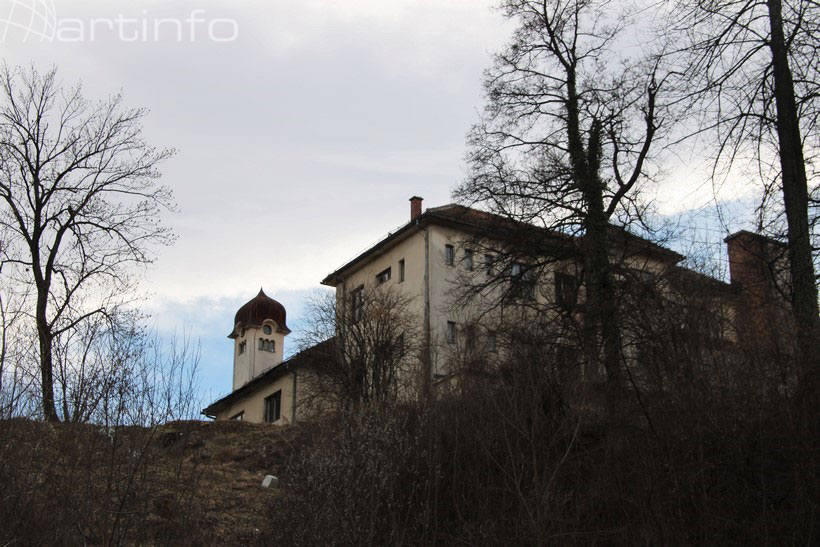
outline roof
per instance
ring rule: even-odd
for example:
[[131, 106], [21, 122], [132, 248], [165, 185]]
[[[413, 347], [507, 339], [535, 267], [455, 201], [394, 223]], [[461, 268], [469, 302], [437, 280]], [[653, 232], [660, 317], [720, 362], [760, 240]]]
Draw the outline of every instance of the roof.
[[[560, 232], [513, 220], [503, 216], [458, 204], [449, 204], [443, 206], [426, 209], [423, 214], [407, 223], [324, 278], [321, 283], [325, 285], [336, 286], [346, 272], [358, 265], [382, 254], [423, 227], [429, 224], [436, 224], [453, 226], [472, 233], [490, 234], [516, 231], [516, 237], [523, 229], [540, 238], [546, 237], [553, 240], [555, 245], [576, 245], [580, 238]], [[669, 261], [675, 264], [684, 259], [683, 255], [633, 234], [622, 228], [611, 226], [610, 234], [622, 249], [650, 254]]]
[[750, 239], [773, 245], [781, 247], [787, 247], [787, 245], [783, 242], [764, 235], [759, 233], [756, 233], [745, 230], [741, 230], [731, 234], [724, 239], [724, 242], [728, 243], [736, 239], [742, 238], [747, 240]]
[[218, 413], [238, 400], [268, 385], [285, 374], [292, 371], [297, 367], [302, 366], [308, 362], [311, 356], [322, 351], [327, 345], [332, 343], [334, 337], [307, 348], [279, 364], [275, 365], [244, 385], [212, 403], [201, 412], [204, 416], [215, 418]]
[[237, 338], [237, 328], [240, 324], [244, 327], [253, 326], [261, 326], [265, 320], [272, 320], [276, 322], [278, 332], [291, 333], [286, 323], [286, 311], [283, 305], [277, 301], [267, 296], [260, 287], [259, 294], [245, 304], [237, 311], [234, 321], [234, 327], [228, 338]]

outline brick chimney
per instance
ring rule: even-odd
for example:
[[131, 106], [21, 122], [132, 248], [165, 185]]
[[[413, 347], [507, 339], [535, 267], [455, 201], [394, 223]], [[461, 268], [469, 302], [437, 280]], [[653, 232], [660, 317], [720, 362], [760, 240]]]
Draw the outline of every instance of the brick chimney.
[[411, 204], [411, 222], [417, 218], [421, 215], [422, 211], [422, 206], [423, 198], [416, 196], [412, 196], [409, 200]]
[[787, 246], [763, 235], [740, 230], [724, 239], [728, 251], [731, 283], [737, 292], [736, 328], [741, 336], [754, 342], [756, 346], [767, 345], [773, 347], [784, 344], [783, 333], [790, 331], [790, 316], [788, 312], [788, 303], [783, 292], [788, 293], [789, 285]]
[[782, 243], [759, 234], [743, 231], [739, 231], [725, 238], [729, 259], [731, 283], [744, 292], [748, 291], [758, 298], [764, 299], [773, 295], [776, 283], [782, 284], [787, 281], [784, 277], [786, 270], [786, 248]]

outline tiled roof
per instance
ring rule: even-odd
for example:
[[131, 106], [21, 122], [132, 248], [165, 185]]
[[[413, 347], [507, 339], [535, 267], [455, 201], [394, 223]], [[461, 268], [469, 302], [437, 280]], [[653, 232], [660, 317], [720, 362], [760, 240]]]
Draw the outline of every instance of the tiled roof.
[[229, 338], [233, 338], [237, 337], [236, 328], [240, 323], [243, 327], [252, 326], [261, 326], [265, 320], [271, 320], [275, 321], [280, 331], [289, 333], [290, 331], [286, 323], [286, 311], [283, 305], [277, 301], [267, 296], [261, 288], [259, 294], [244, 305], [237, 311], [234, 321], [234, 330], [229, 334]]
[[333, 343], [334, 337], [304, 350], [279, 364], [272, 367], [236, 390], [224, 396], [211, 404], [201, 411], [203, 415], [214, 418], [219, 411], [229, 406], [234, 402], [251, 393], [266, 386], [271, 382], [282, 375], [308, 363], [314, 354], [321, 353], [326, 346]]
[[[388, 249], [422, 226], [431, 223], [456, 225], [463, 230], [484, 235], [491, 238], [495, 235], [520, 237], [524, 234], [541, 239], [550, 239], [555, 248], [573, 249], [583, 240], [578, 237], [513, 220], [503, 216], [457, 204], [450, 204], [428, 209], [417, 218], [404, 225], [381, 240], [326, 277], [321, 284], [335, 286], [342, 275], [352, 267], [373, 256]], [[625, 252], [649, 254], [674, 264], [684, 259], [682, 255], [646, 239], [635, 235], [622, 228], [610, 226], [610, 236], [616, 245]]]

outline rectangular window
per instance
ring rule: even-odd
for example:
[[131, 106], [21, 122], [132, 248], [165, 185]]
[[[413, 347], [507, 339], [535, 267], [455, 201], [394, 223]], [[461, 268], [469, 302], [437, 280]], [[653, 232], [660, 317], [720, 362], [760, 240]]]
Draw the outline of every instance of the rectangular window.
[[244, 421], [244, 411], [242, 411], [235, 415], [230, 418], [230, 420], [240, 421]]
[[497, 353], [497, 336], [495, 332], [489, 332], [488, 335], [488, 350], [493, 353]]
[[452, 321], [448, 321], [447, 324], [446, 337], [447, 343], [452, 344], [456, 343], [456, 323]]
[[264, 400], [265, 407], [264, 408], [264, 418], [265, 422], [272, 423], [278, 421], [281, 416], [281, 389]]
[[464, 257], [465, 268], [469, 271], [474, 271], [474, 251], [468, 248], [465, 252], [465, 259]]
[[383, 271], [376, 275], [376, 280], [378, 285], [384, 284], [391, 279], [392, 272], [392, 268], [389, 267]]
[[487, 275], [494, 275], [494, 267], [495, 259], [494, 255], [490, 254], [485, 254], [485, 268]]
[[445, 245], [445, 264], [449, 266], [454, 265], [455, 257], [455, 250], [453, 245]]
[[470, 354], [474, 353], [476, 348], [477, 336], [476, 329], [475, 325], [466, 325], [463, 329], [464, 338], [465, 342], [465, 348], [469, 355]]
[[578, 281], [575, 276], [568, 274], [559, 272], [555, 272], [555, 301], [558, 306], [568, 310], [573, 308], [577, 305], [578, 297]]
[[535, 285], [533, 271], [527, 269], [525, 265], [521, 263], [513, 263], [511, 267], [511, 296], [520, 297], [531, 299], [535, 298]]
[[401, 259], [398, 264], [399, 264], [399, 281], [400, 283], [405, 281], [405, 260]]
[[351, 320], [354, 322], [361, 320], [363, 316], [363, 285], [351, 291]]
[[238, 354], [243, 354], [246, 350], [247, 341], [243, 341], [238, 344]]

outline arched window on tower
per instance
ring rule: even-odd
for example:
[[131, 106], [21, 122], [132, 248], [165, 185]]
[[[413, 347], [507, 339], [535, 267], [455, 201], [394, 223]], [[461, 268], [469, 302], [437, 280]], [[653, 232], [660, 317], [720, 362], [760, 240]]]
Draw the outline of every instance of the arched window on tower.
[[258, 350], [263, 351], [274, 353], [275, 351], [275, 341], [261, 338], [259, 339], [259, 343]]

